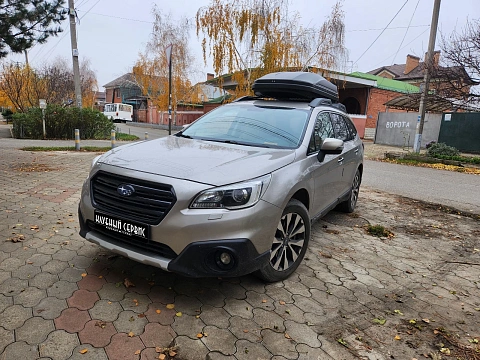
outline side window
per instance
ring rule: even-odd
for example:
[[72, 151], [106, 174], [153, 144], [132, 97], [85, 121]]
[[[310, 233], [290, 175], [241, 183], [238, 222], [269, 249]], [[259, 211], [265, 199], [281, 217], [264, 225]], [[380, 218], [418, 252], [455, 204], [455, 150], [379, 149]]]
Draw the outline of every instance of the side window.
[[334, 113], [330, 113], [331, 117], [335, 135], [335, 138], [340, 139], [338, 140], [348, 141], [353, 139], [352, 135], [344, 119], [341, 115]]
[[329, 113], [325, 112], [322, 112], [318, 114], [315, 124], [314, 130], [310, 141], [309, 148], [309, 153], [311, 153], [319, 151], [322, 143], [326, 138], [330, 138], [334, 137], [334, 131], [330, 117]]
[[344, 116], [345, 121], [350, 132], [352, 136], [352, 139], [354, 139], [357, 133], [356, 127], [355, 126], [351, 119], [348, 119], [350, 118]]

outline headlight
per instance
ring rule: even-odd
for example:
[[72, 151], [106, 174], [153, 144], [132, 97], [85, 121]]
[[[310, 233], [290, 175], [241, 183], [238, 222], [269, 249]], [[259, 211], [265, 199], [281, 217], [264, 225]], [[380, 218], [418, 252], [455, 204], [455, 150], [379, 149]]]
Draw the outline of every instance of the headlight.
[[271, 174], [261, 178], [241, 183], [210, 189], [202, 192], [195, 198], [190, 207], [190, 208], [217, 209], [229, 209], [231, 210], [244, 208], [252, 206], [256, 204], [267, 188], [271, 178]]
[[91, 164], [91, 168], [93, 168], [99, 159], [102, 155], [99, 155], [97, 156], [93, 159]]

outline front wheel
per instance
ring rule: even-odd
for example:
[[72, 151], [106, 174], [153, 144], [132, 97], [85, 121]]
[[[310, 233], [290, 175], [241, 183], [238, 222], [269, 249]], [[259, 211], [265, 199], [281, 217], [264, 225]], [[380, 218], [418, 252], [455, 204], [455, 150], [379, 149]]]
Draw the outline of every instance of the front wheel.
[[266, 281], [271, 282], [281, 281], [289, 277], [297, 268], [303, 259], [307, 249], [310, 237], [311, 228], [311, 224], [307, 209], [300, 201], [293, 199], [288, 202], [283, 212], [274, 236], [270, 256], [270, 261], [262, 268], [257, 272], [257, 276]]
[[352, 213], [355, 209], [359, 194], [359, 190], [361, 182], [361, 174], [359, 169], [357, 169], [357, 170], [354, 177], [351, 189], [349, 195], [348, 199], [338, 205], [338, 210], [348, 213]]

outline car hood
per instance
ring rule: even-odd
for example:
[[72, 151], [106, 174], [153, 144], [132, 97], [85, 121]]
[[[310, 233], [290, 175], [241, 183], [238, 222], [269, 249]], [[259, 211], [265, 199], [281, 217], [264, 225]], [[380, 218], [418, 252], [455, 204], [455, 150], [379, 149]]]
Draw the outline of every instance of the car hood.
[[116, 148], [102, 156], [99, 160], [99, 164], [104, 164], [144, 172], [218, 186], [255, 178], [272, 172], [292, 162], [295, 158], [295, 150], [289, 149], [279, 149], [252, 147], [169, 136], [164, 138], [150, 141], [146, 141]]

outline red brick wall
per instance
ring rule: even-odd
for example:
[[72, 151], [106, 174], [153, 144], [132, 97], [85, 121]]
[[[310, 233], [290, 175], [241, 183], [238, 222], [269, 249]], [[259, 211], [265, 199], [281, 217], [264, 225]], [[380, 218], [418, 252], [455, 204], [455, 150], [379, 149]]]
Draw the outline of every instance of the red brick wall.
[[[106, 89], [106, 103], [112, 103], [112, 97], [114, 94], [114, 90], [116, 90], [112, 88], [108, 88], [110, 89]], [[118, 91], [115, 91], [115, 95], [116, 95], [113, 99], [113, 103], [121, 103], [122, 101], [119, 89], [116, 89]]]
[[[395, 92], [375, 88], [371, 88], [368, 103], [366, 126], [366, 128], [376, 128], [376, 124], [378, 117], [379, 112], [385, 112], [388, 110], [384, 104], [388, 101], [392, 99], [402, 95], [401, 93]], [[405, 112], [401, 110], [388, 109], [389, 112]]]
[[368, 89], [366, 88], [348, 89], [344, 89], [340, 88], [339, 91], [339, 102], [342, 103], [346, 99], [350, 97], [353, 97], [357, 99], [360, 104], [360, 108], [361, 110], [359, 114], [363, 114], [362, 115], [366, 113], [366, 111], [365, 106], [366, 108]]

